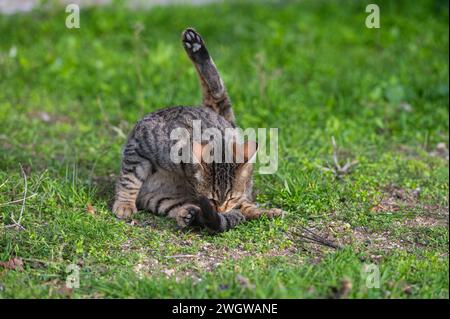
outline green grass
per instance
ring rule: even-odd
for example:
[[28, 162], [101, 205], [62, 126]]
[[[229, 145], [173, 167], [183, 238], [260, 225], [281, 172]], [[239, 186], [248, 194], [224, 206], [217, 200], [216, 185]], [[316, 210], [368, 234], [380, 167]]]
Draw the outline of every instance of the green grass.
[[[433, 154], [438, 143], [448, 144], [448, 9], [443, 1], [377, 1], [381, 9], [381, 30], [365, 28], [365, 3], [361, 1], [307, 1], [282, 3], [214, 4], [203, 6], [157, 7], [149, 11], [128, 11], [117, 5], [81, 11], [81, 29], [65, 29], [65, 10], [35, 11], [30, 14], [0, 17], [0, 261], [22, 258], [24, 270], [0, 269], [0, 298], [32, 297], [47, 298], [81, 297], [198, 298], [216, 297], [355, 298], [448, 298], [448, 208], [449, 174], [448, 159]], [[199, 231], [180, 231], [173, 220], [139, 212], [133, 226], [116, 219], [108, 209], [120, 163], [120, 150], [133, 124], [146, 113], [170, 105], [197, 105], [200, 100], [200, 91], [194, 70], [180, 45], [180, 33], [186, 26], [193, 26], [204, 36], [232, 97], [240, 127], [279, 127], [279, 168], [276, 174], [254, 176], [259, 203], [280, 207], [289, 212], [283, 220], [256, 219], [215, 237]], [[320, 168], [332, 162], [332, 135], [337, 140], [339, 158], [359, 161], [353, 172], [340, 180]], [[80, 288], [70, 291], [63, 289], [67, 276], [66, 267], [72, 263], [80, 265]], [[304, 240], [304, 227], [344, 247], [336, 250]], [[380, 274], [380, 288], [368, 288], [364, 268], [376, 263]], [[28, 197], [19, 228], [9, 227], [20, 213], [23, 198], [24, 184], [20, 163], [28, 175]], [[89, 213], [86, 205], [93, 205], [95, 213]]]

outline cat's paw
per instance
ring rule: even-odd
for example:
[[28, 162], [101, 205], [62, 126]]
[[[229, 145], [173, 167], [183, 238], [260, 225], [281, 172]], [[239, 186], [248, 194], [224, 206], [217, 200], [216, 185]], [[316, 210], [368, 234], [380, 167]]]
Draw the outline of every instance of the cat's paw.
[[285, 213], [284, 211], [278, 208], [272, 208], [266, 211], [266, 216], [270, 218], [279, 217], [284, 217]]
[[204, 45], [204, 43], [201, 37], [194, 29], [190, 28], [188, 28], [183, 32], [182, 37], [183, 44], [187, 51], [190, 51], [194, 53], [200, 50]]
[[187, 206], [181, 207], [176, 216], [176, 220], [179, 227], [184, 228], [189, 226], [193, 224], [194, 221], [197, 217], [200, 211], [199, 207], [192, 205]]
[[131, 203], [116, 201], [113, 206], [113, 212], [116, 216], [117, 218], [122, 219], [127, 219], [131, 217], [137, 210], [136, 205]]
[[182, 42], [185, 49], [189, 56], [193, 59], [198, 62], [203, 59], [208, 59], [209, 55], [207, 51], [203, 40], [199, 34], [192, 28], [187, 28], [182, 34]]

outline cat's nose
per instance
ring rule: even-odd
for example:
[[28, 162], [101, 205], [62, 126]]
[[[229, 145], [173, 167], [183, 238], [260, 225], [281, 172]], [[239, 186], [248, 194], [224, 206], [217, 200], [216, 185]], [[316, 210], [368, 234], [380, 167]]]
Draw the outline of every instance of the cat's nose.
[[225, 212], [227, 208], [227, 206], [225, 205], [223, 205], [217, 208], [218, 213], [219, 212]]

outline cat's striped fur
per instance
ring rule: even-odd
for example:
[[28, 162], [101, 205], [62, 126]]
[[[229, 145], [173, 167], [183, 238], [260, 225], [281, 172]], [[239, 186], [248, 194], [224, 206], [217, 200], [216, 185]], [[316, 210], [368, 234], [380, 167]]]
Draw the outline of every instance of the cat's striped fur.
[[[283, 213], [278, 209], [262, 210], [251, 201], [252, 187], [252, 164], [248, 161], [256, 151], [256, 145], [249, 142], [245, 143], [243, 150], [244, 163], [174, 163], [170, 158], [170, 149], [178, 141], [170, 139], [170, 133], [173, 129], [182, 127], [192, 133], [194, 120], [201, 120], [201, 130], [213, 127], [223, 132], [227, 128], [235, 128], [235, 120], [230, 101], [222, 80], [215, 65], [208, 52], [203, 41], [197, 32], [190, 28], [183, 32], [182, 41], [185, 49], [198, 72], [203, 94], [203, 104], [199, 107], [189, 107], [179, 106], [156, 111], [146, 116], [137, 123], [130, 135], [124, 149], [120, 175], [116, 185], [116, 196], [112, 211], [120, 218], [127, 218], [138, 210], [145, 210], [175, 218], [179, 226], [184, 227], [191, 225], [204, 226], [212, 232], [220, 232], [232, 228], [242, 221], [259, 217], [263, 214], [273, 217]], [[193, 155], [197, 158], [201, 158], [202, 144], [194, 144]]]

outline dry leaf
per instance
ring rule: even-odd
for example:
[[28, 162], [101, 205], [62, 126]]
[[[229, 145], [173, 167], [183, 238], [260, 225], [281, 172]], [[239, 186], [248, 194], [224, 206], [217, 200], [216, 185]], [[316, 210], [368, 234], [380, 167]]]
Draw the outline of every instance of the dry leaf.
[[0, 262], [0, 267], [2, 267], [6, 269], [21, 271], [23, 271], [23, 263], [22, 259], [18, 258], [11, 258], [11, 259], [5, 262]]
[[95, 215], [96, 211], [95, 207], [93, 207], [89, 202], [86, 206], [87, 213], [92, 214], [90, 215]]

